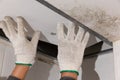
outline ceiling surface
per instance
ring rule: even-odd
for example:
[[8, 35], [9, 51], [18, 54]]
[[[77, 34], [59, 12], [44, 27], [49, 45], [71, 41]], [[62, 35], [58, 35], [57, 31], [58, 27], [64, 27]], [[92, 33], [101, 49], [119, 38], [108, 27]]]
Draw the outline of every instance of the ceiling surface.
[[34, 30], [39, 30], [43, 33], [42, 34], [40, 39], [54, 44], [57, 44], [56, 30], [56, 26], [58, 22], [62, 22], [66, 23], [69, 22], [69, 21], [59, 15], [47, 8], [41, 4], [40, 5], [37, 1], [33, 0], [0, 0], [0, 20], [4, 19], [4, 16], [10, 16], [14, 18], [14, 20], [16, 16], [23, 16], [28, 22]]
[[[0, 20], [4, 19], [4, 16], [10, 16], [14, 18], [14, 20], [16, 16], [23, 16], [28, 22], [34, 30], [40, 30], [42, 33], [40, 40], [46, 41], [54, 44], [57, 44], [56, 27], [57, 23], [60, 22], [65, 23], [67, 25], [70, 21], [54, 12], [54, 11], [51, 10], [39, 3], [35, 0], [0, 0]], [[63, 9], [64, 7], [64, 9], [71, 8], [70, 6], [74, 7], [76, 3], [72, 2], [72, 0], [64, 0], [66, 1], [60, 0], [46, 0], [57, 7]], [[100, 41], [99, 39], [95, 40], [97, 39], [92, 35], [91, 35], [88, 45], [89, 46], [94, 44], [99, 41]], [[104, 49], [111, 47], [105, 44], [104, 47], [105, 45]], [[95, 4], [94, 0], [92, 0], [91, 3], [92, 4], [94, 3]], [[73, 0], [76, 1], [78, 0]], [[86, 1], [88, 0], [84, 0]], [[64, 5], [63, 3], [64, 1]], [[86, 4], [88, 4], [87, 2]], [[61, 7], [62, 4], [62, 8]], [[116, 15], [118, 15], [117, 13]], [[75, 4], [72, 4], [73, 3]], [[65, 6], [66, 5], [68, 6]]]
[[60, 9], [74, 18], [81, 22], [85, 25], [89, 27], [89, 28], [102, 35], [110, 41], [112, 41], [112, 42], [120, 39], [120, 9], [119, 11], [120, 5], [120, 1], [118, 0], [45, 0], [50, 3], [56, 7]]

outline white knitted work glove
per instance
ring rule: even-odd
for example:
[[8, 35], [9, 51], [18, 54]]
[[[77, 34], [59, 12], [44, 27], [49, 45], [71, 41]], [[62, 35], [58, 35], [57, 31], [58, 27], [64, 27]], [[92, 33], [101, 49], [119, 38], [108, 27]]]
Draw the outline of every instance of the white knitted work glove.
[[79, 74], [78, 72], [80, 67], [82, 63], [84, 52], [86, 46], [89, 39], [89, 33], [84, 31], [82, 28], [78, 28], [80, 29], [78, 31], [76, 35], [75, 32], [75, 25], [73, 24], [69, 24], [68, 29], [67, 35], [65, 34], [64, 29], [65, 25], [61, 23], [60, 22], [57, 26], [58, 42], [59, 40], [58, 45], [58, 54], [57, 59], [58, 57], [59, 66], [61, 71], [59, 72], [74, 72], [78, 74]]
[[24, 18], [19, 16], [18, 18], [17, 16], [17, 24], [11, 17], [7, 16], [6, 16], [3, 21], [0, 21], [0, 28], [2, 28], [2, 30], [3, 30], [5, 34], [11, 42], [15, 52], [16, 60], [16, 64], [31, 65], [35, 62], [36, 51], [38, 40], [39, 40], [40, 32], [38, 32], [38, 31], [34, 33], [34, 36], [33, 36], [31, 41], [29, 41], [26, 37], [25, 33], [25, 29], [23, 29], [27, 26], [26, 23], [27, 23]]

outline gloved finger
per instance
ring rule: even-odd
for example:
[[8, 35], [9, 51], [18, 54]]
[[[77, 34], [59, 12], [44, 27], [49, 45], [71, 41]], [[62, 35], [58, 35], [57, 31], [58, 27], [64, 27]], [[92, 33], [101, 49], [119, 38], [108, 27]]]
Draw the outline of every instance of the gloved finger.
[[21, 18], [24, 26], [24, 31], [25, 29], [24, 33], [26, 34], [31, 33], [35, 32], [34, 31], [28, 22], [21, 16], [16, 16], [19, 18]]
[[9, 31], [7, 27], [7, 23], [6, 25], [5, 21], [0, 21], [0, 27], [8, 38], [10, 37], [10, 35]]
[[33, 36], [32, 40], [31, 41], [34, 46], [34, 47], [38, 47], [37, 46], [40, 36], [40, 31], [36, 31]]
[[5, 16], [4, 19], [7, 25], [7, 27], [11, 36], [12, 34], [14, 36], [17, 32], [16, 31], [17, 23], [13, 20], [14, 19], [9, 16]]
[[69, 40], [74, 40], [75, 38], [75, 24], [73, 23], [69, 23], [68, 29], [67, 38]]
[[82, 45], [85, 47], [87, 44], [90, 36], [89, 32], [86, 32], [84, 37], [82, 41]]
[[82, 41], [84, 34], [84, 29], [80, 27], [79, 28], [79, 29], [77, 33], [77, 35], [75, 39], [75, 41], [80, 42]]
[[65, 25], [62, 23], [58, 23], [57, 26], [57, 32], [58, 40], [62, 40], [65, 39], [65, 34], [64, 29]]
[[23, 18], [21, 17], [17, 17], [17, 21], [18, 29], [18, 35], [21, 36], [25, 37], [25, 32], [24, 27], [25, 27]]

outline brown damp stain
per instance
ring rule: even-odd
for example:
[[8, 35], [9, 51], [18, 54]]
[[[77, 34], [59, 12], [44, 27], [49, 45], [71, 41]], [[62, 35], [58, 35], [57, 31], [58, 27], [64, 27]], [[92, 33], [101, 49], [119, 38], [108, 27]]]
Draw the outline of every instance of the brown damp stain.
[[97, 32], [107, 38], [111, 41], [114, 41], [120, 39], [120, 31], [119, 33], [120, 27], [119, 28], [120, 24], [120, 17], [118, 16], [113, 16], [108, 14], [105, 10], [98, 8], [89, 8], [85, 6], [78, 6], [80, 7], [75, 7], [71, 9], [68, 10], [62, 9], [64, 11], [68, 14], [76, 19], [86, 25], [93, 30]]

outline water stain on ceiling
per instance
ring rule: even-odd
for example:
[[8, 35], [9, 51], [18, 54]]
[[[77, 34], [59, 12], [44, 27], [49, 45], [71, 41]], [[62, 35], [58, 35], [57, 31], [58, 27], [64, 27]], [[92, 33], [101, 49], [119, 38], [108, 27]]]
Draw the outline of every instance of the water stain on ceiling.
[[[87, 0], [82, 1], [84, 0], [71, 0], [67, 1], [69, 0], [64, 1], [60, 0], [59, 1], [57, 0], [45, 0], [47, 1], [53, 5], [60, 9], [74, 18], [81, 22], [87, 26], [91, 29], [97, 32], [105, 37], [109, 40], [112, 41], [112, 42], [120, 39], [120, 14], [119, 16], [120, 11], [118, 11], [120, 6], [119, 5], [120, 3], [116, 0], [108, 0], [110, 1], [106, 0], [107, 1], [99, 0], [94, 1], [96, 0], [89, 1]], [[116, 6], [111, 6], [111, 4], [114, 5]]]

